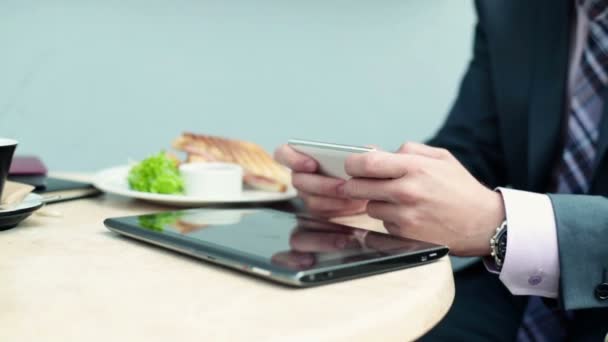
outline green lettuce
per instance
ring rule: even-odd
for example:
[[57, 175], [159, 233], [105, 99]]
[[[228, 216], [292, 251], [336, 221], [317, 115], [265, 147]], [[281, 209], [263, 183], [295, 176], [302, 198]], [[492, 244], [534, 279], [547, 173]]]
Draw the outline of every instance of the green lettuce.
[[163, 194], [182, 194], [184, 191], [184, 183], [175, 162], [168, 157], [163, 151], [157, 154], [145, 159], [132, 167], [128, 175], [128, 183], [130, 188], [138, 191]]

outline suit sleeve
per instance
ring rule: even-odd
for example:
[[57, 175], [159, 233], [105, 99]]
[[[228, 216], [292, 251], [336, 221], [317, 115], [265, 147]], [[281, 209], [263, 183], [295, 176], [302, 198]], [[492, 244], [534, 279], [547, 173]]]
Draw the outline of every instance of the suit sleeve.
[[503, 150], [500, 139], [497, 115], [495, 105], [487, 40], [483, 25], [483, 16], [477, 4], [478, 21], [475, 30], [472, 59], [461, 83], [457, 98], [445, 122], [433, 138], [428, 141], [429, 145], [446, 148], [481, 182], [492, 188], [505, 184], [505, 170], [503, 158]]
[[572, 310], [574, 309], [608, 307], [608, 300], [600, 300], [596, 294], [597, 285], [608, 282], [603, 273], [608, 269], [608, 235], [607, 231], [608, 223], [608, 199], [600, 196], [553, 194], [549, 194], [554, 210], [557, 228], [557, 234], [559, 245], [559, 255], [561, 275], [560, 284], [560, 297], [565, 309]]
[[[478, 21], [475, 30], [473, 57], [463, 78], [457, 98], [445, 122], [428, 144], [449, 149], [475, 177], [489, 187], [494, 188], [508, 184], [503, 148], [501, 141], [492, 74], [492, 58], [488, 45], [490, 41], [486, 35], [482, 2], [477, 0], [476, 5]], [[597, 196], [549, 194], [554, 215], [557, 235], [559, 262], [559, 299], [567, 310], [608, 307], [608, 299], [601, 300], [596, 293], [597, 286], [608, 281], [603, 274], [608, 267], [608, 198]], [[465, 267], [473, 260], [463, 260], [463, 267], [456, 263], [454, 269]], [[534, 248], [533, 253], [543, 252]], [[536, 214], [531, 211], [528, 215]]]

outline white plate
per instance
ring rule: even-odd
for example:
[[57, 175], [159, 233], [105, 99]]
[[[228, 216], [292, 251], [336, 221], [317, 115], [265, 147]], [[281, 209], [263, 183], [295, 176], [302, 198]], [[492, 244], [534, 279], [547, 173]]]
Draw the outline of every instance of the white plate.
[[96, 174], [93, 184], [98, 189], [105, 192], [143, 200], [175, 206], [191, 207], [209, 204], [226, 203], [243, 203], [270, 202], [288, 200], [296, 197], [297, 193], [295, 189], [290, 186], [287, 191], [282, 193], [253, 190], [245, 188], [240, 196], [222, 198], [211, 200], [198, 197], [182, 195], [174, 195], [150, 193], [131, 190], [128, 185], [127, 178], [130, 166], [119, 166], [103, 170]]

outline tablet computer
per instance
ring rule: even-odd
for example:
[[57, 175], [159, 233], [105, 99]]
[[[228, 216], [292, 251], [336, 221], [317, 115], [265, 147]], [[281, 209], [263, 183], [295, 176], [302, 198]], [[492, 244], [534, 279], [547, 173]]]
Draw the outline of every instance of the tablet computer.
[[107, 219], [104, 223], [112, 231], [130, 237], [270, 280], [298, 287], [308, 287], [396, 270], [431, 262], [448, 254], [447, 247], [337, 224], [304, 215], [297, 215], [269, 209], [191, 209], [136, 216]]

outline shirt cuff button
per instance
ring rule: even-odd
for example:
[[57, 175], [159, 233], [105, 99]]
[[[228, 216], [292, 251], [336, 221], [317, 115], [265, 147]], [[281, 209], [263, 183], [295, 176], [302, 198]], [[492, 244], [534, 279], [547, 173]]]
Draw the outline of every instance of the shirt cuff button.
[[538, 275], [536, 275], [529, 277], [528, 280], [529, 285], [534, 286], [535, 286], [541, 283], [542, 281], [542, 277]]
[[596, 298], [603, 301], [608, 299], [608, 283], [602, 283], [597, 286], [595, 290], [595, 294]]

